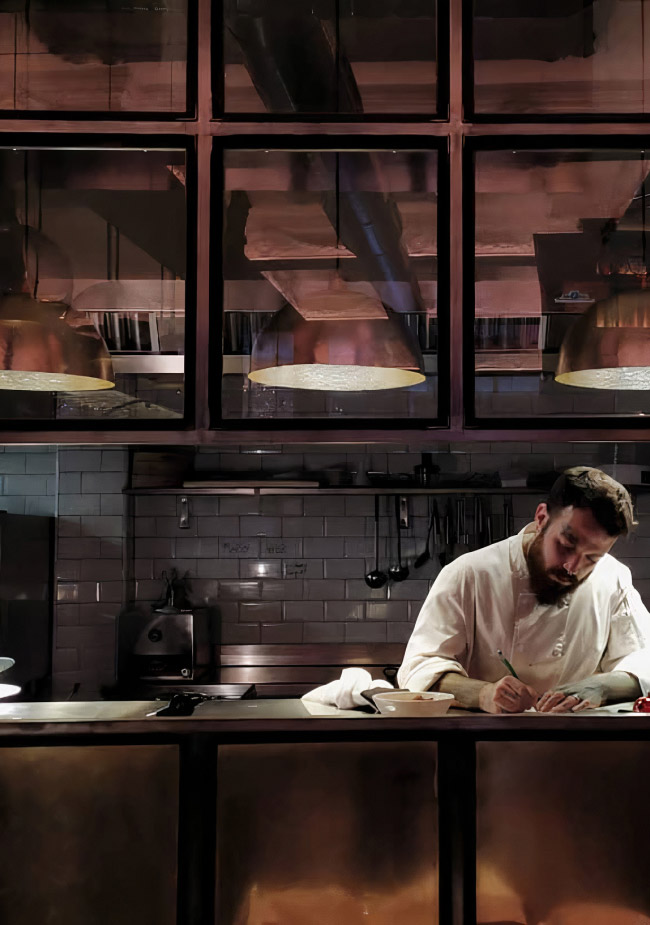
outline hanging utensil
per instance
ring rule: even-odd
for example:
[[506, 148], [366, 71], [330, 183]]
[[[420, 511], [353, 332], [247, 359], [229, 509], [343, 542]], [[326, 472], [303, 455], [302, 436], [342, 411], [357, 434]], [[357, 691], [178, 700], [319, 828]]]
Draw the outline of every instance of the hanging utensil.
[[401, 563], [401, 529], [400, 506], [400, 500], [399, 495], [395, 495], [395, 516], [397, 535], [397, 554], [398, 564], [389, 568], [389, 576], [393, 581], [398, 582], [404, 581], [409, 575], [409, 568]]
[[450, 504], [452, 503], [448, 500], [445, 512], [443, 516], [441, 544], [441, 550], [438, 557], [442, 568], [453, 558], [453, 540]]
[[474, 549], [480, 548], [483, 544], [483, 515], [482, 502], [479, 495], [474, 495], [474, 538], [473, 545]]
[[431, 510], [426, 537], [425, 548], [416, 559], [414, 563], [414, 568], [418, 569], [424, 565], [431, 558], [430, 545], [430, 537], [434, 530], [436, 513], [435, 500]]
[[462, 555], [469, 551], [468, 540], [468, 536], [466, 528], [466, 503], [465, 498], [458, 498], [456, 501], [456, 535], [455, 557]]
[[504, 501], [504, 538], [510, 537], [514, 531], [514, 522], [512, 508], [512, 499], [507, 495]]
[[485, 544], [488, 545], [492, 544], [493, 540], [492, 515], [492, 503], [490, 496], [487, 501], [488, 509], [484, 519], [485, 531]]
[[375, 568], [365, 575], [365, 581], [368, 586], [373, 589], [377, 589], [383, 587], [386, 583], [388, 579], [387, 574], [379, 569], [379, 552], [378, 548], [379, 518], [379, 496], [375, 494], [374, 527], [374, 546]]
[[442, 547], [442, 539], [441, 522], [437, 499], [434, 498], [433, 503], [433, 516], [434, 520], [433, 539], [433, 554]]

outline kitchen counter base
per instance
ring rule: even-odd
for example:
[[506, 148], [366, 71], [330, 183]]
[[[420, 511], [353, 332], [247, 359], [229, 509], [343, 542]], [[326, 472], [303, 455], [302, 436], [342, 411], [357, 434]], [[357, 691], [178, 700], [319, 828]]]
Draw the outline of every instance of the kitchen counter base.
[[[425, 721], [325, 709], [313, 716], [299, 700], [205, 702], [191, 718], [150, 716], [165, 704], [159, 701], [5, 704], [0, 705], [0, 815], [6, 821], [0, 848], [0, 919], [3, 924], [112, 925], [119, 921], [151, 925], [389, 925], [473, 925], [503, 921], [532, 925], [601, 924], [594, 909], [610, 910], [608, 923], [650, 924], [650, 905], [643, 868], [636, 862], [644, 851], [650, 799], [642, 785], [650, 759], [650, 716], [617, 713], [629, 704], [575, 715], [490, 716], [459, 711]], [[583, 908], [592, 920], [579, 919]]]

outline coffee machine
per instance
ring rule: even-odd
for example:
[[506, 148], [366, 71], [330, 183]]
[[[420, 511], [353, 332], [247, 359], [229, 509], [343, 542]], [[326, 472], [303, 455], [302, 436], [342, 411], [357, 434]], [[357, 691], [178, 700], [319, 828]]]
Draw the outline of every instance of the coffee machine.
[[[163, 571], [165, 589], [161, 599], [153, 605], [136, 605], [125, 608], [120, 616], [118, 626], [118, 682], [104, 693], [111, 699], [154, 699], [178, 701], [189, 698], [191, 705], [202, 700], [228, 700], [255, 697], [257, 693], [254, 684], [226, 684], [214, 683], [215, 668], [213, 660], [212, 629], [213, 609], [209, 607], [193, 607], [187, 595], [185, 579], [180, 579], [173, 569], [170, 580]], [[171, 711], [178, 715], [190, 715], [180, 703], [182, 709]]]
[[198, 681], [207, 678], [210, 666], [210, 649], [208, 615], [205, 608], [194, 610], [169, 609], [166, 613], [163, 608], [149, 613], [134, 611], [124, 613], [120, 620], [118, 672], [121, 679], [137, 682], [165, 682]]
[[119, 617], [118, 674], [121, 681], [136, 683], [159, 682], [194, 682], [207, 679], [211, 663], [209, 613], [208, 608], [193, 608], [187, 596], [185, 583], [173, 570], [170, 578], [163, 571], [164, 591], [160, 600], [153, 605], [150, 613], [146, 607], [128, 609]]

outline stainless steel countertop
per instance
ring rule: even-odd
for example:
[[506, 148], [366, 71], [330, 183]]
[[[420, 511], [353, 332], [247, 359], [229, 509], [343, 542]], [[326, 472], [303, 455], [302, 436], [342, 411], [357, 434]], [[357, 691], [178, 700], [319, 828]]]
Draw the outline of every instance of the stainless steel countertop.
[[166, 706], [164, 701], [120, 701], [0, 703], [0, 735], [13, 734], [20, 726], [20, 732], [44, 732], [48, 734], [92, 732], [131, 733], [203, 731], [261, 731], [278, 732], [283, 731], [352, 730], [351, 720], [357, 730], [383, 730], [430, 729], [433, 735], [437, 731], [512, 732], [516, 738], [519, 732], [541, 730], [612, 730], [612, 721], [617, 719], [616, 730], [638, 729], [640, 724], [650, 726], [650, 715], [628, 713], [624, 716], [618, 711], [631, 710], [632, 704], [618, 704], [577, 714], [546, 714], [528, 713], [509, 715], [494, 715], [453, 710], [441, 717], [404, 719], [392, 716], [340, 710], [311, 703], [308, 708], [298, 699], [260, 700], [207, 701], [198, 705], [192, 716], [156, 717], [155, 712]]

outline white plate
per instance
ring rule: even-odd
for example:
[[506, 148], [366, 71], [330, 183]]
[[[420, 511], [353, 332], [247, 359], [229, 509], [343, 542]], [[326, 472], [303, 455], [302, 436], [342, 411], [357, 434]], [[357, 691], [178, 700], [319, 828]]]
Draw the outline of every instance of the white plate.
[[0, 698], [5, 698], [13, 696], [21, 691], [20, 686], [8, 684], [0, 684]]
[[375, 694], [373, 698], [380, 712], [384, 714], [407, 717], [426, 717], [443, 715], [449, 708], [454, 698], [452, 694], [439, 692], [415, 692], [401, 691]]
[[15, 659], [8, 657], [0, 657], [0, 672], [7, 670], [12, 667], [15, 663]]

